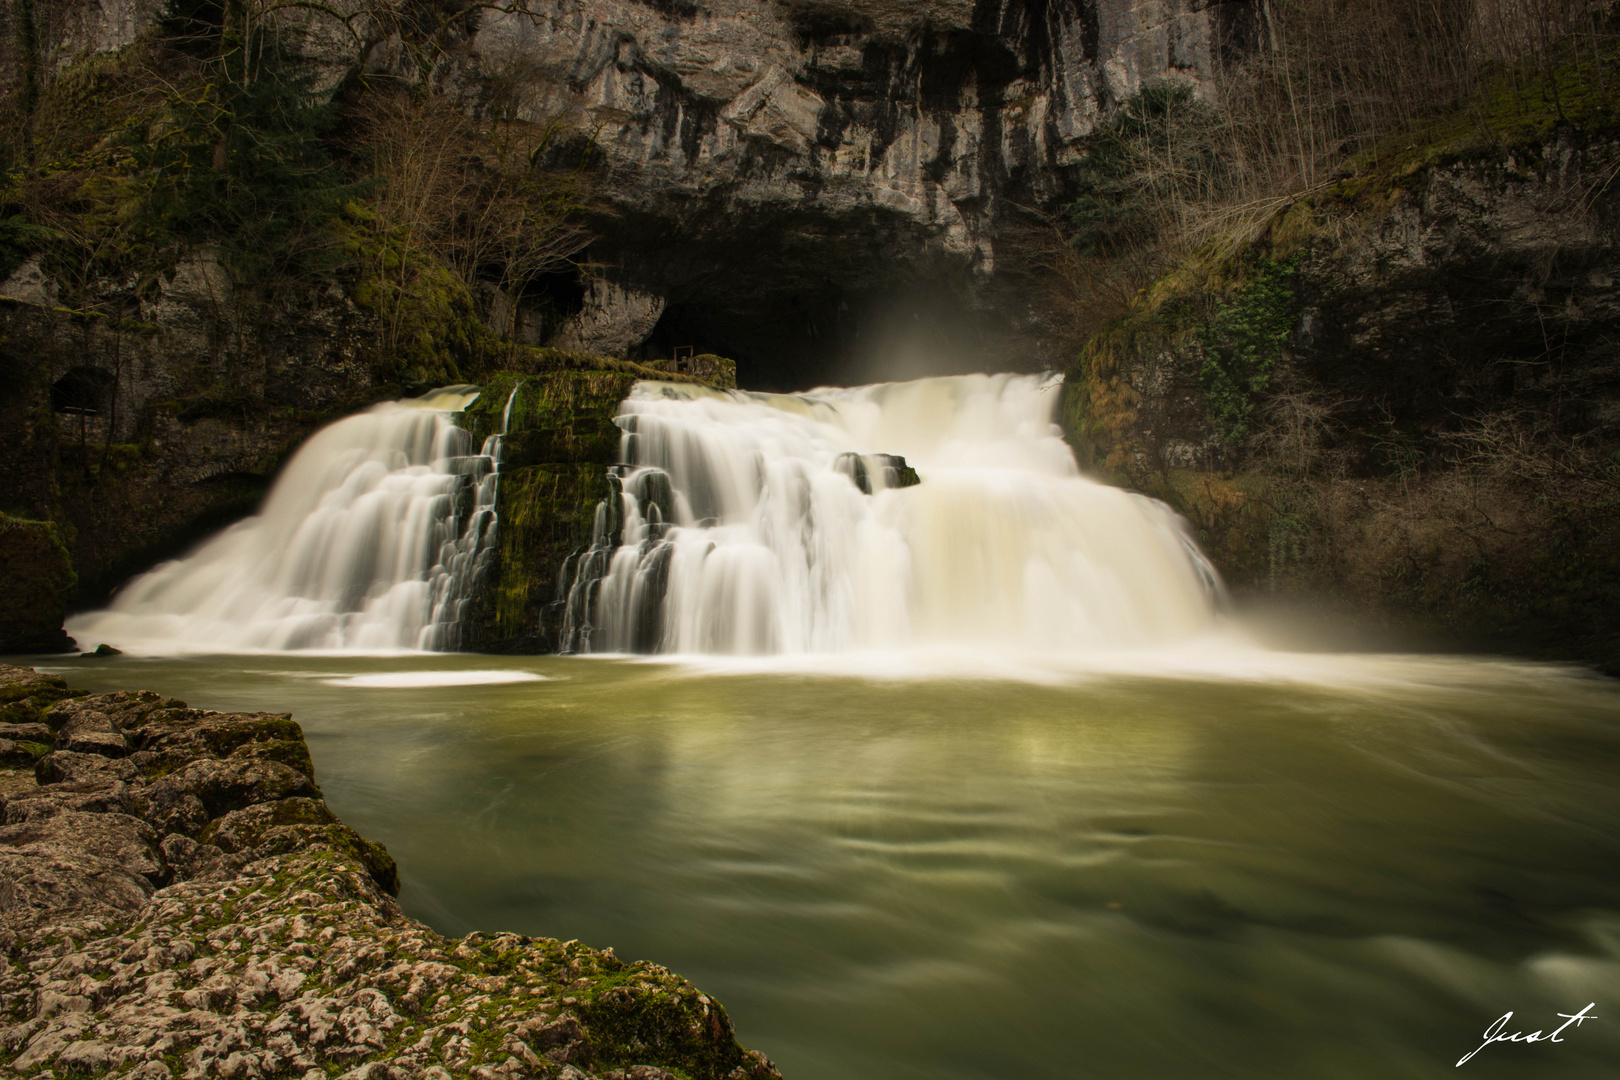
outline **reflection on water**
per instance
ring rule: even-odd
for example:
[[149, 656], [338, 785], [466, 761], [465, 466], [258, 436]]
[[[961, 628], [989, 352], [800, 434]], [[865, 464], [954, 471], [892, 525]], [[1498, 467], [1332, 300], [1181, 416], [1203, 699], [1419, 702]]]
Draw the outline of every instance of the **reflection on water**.
[[[1471, 1076], [1612, 1077], [1620, 1040], [1620, 688], [1560, 669], [1459, 660], [1305, 658], [1290, 677], [1278, 658], [1263, 682], [1112, 674], [1066, 685], [918, 679], [898, 682], [779, 672], [718, 675], [659, 665], [554, 659], [278, 657], [64, 663], [77, 686], [149, 687], [207, 707], [292, 710], [309, 735], [320, 780], [336, 811], [400, 859], [406, 909], [443, 931], [509, 930], [585, 941], [670, 965], [722, 999], [743, 1038], [799, 1080], [1449, 1076], [1493, 1020], [1512, 1009], [1511, 1031], [1553, 1027], [1591, 1001], [1597, 1017], [1554, 1044], [1489, 1046], [1462, 1069]], [[528, 672], [549, 681], [398, 689], [355, 681], [430, 665], [437, 672]]]

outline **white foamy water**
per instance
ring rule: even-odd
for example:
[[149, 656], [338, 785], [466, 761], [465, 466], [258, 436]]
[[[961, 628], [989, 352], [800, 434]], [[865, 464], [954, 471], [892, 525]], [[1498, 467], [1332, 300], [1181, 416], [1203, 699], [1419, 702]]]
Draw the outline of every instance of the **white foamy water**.
[[446, 670], [442, 671], [415, 671], [366, 674], [322, 679], [325, 685], [360, 688], [405, 689], [491, 685], [543, 681], [547, 681], [547, 677], [531, 672], [508, 670]]
[[475, 456], [468, 435], [452, 418], [478, 395], [474, 387], [451, 387], [420, 399], [379, 405], [319, 430], [298, 450], [277, 479], [260, 512], [217, 535], [183, 558], [162, 565], [126, 584], [107, 609], [72, 617], [66, 627], [85, 649], [105, 640], [136, 654], [278, 650], [380, 651], [453, 648], [458, 644], [461, 614], [479, 570], [492, 550], [499, 436], [492, 436]]
[[[1059, 385], [1028, 376], [973, 375], [784, 396], [712, 391], [688, 385], [640, 383], [621, 408], [624, 462], [613, 474], [617, 493], [598, 509], [593, 547], [572, 564], [565, 644], [574, 651], [795, 656], [866, 653], [945, 646], [999, 652], [1082, 653], [1161, 646], [1211, 631], [1217, 579], [1176, 516], [1157, 501], [1082, 477], [1053, 420]], [[896, 463], [877, 455], [902, 455], [922, 481], [902, 488]]]

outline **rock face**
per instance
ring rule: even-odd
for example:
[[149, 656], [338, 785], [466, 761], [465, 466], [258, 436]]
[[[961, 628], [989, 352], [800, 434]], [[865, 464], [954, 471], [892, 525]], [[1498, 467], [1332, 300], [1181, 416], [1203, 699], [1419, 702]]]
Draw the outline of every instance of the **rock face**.
[[[1620, 563], [1611, 540], [1620, 485], [1620, 365], [1612, 344], [1620, 330], [1620, 251], [1613, 192], [1604, 185], [1620, 156], [1613, 132], [1566, 132], [1541, 143], [1353, 177], [1282, 212], [1252, 249], [1220, 266], [1184, 266], [1148, 290], [1128, 318], [1089, 343], [1066, 388], [1066, 428], [1083, 461], [1169, 500], [1200, 526], [1202, 540], [1232, 584], [1250, 592], [1329, 594], [1383, 618], [1407, 619], [1539, 655], [1576, 656], [1620, 671], [1620, 625], [1615, 618]], [[1231, 384], [1211, 380], [1210, 342], [1222, 308], [1256, 325], [1275, 319], [1284, 332], [1240, 438], [1221, 430], [1223, 400], [1231, 419]]]
[[[1256, 26], [1253, 0], [856, 0], [555, 0], [509, 7], [455, 3], [466, 12], [433, 46], [427, 72], [399, 29], [417, 21], [402, 3], [283, 9], [273, 19], [321, 64], [318, 85], [335, 89], [353, 74], [421, 80], [477, 117], [492, 111], [572, 131], [556, 152], [574, 164], [584, 144], [597, 198], [585, 310], [550, 343], [614, 355], [642, 347], [651, 359], [680, 346], [741, 358], [744, 385], [795, 389], [848, 376], [887, 322], [919, 315], [958, 322], [936, 349], [935, 368], [1048, 363], [1036, 334], [1043, 321], [1018, 286], [1025, 237], [1064, 197], [1085, 136], [1121, 101], [1155, 80], [1179, 80], [1208, 94], [1223, 52], [1244, 49]], [[135, 43], [161, 13], [154, 0], [79, 0], [44, 27], [43, 52], [55, 69]], [[25, 264], [0, 293], [38, 303], [54, 302], [55, 282]], [[25, 61], [8, 43], [0, 48], [0, 76], [14, 77]]]
[[[664, 348], [683, 344], [742, 358], [744, 385], [800, 387], [844, 374], [835, 368], [894, 305], [939, 317], [966, 304], [985, 346], [957, 359], [969, 366], [1039, 347], [1020, 333], [1037, 327], [1039, 313], [1011, 300], [1003, 263], [1016, 262], [1031, 208], [1050, 208], [1062, 199], [1083, 138], [1120, 101], [1155, 79], [1183, 79], [1205, 92], [1222, 48], [1240, 45], [1250, 23], [1250, 4], [1215, 0], [956, 0], [920, 5], [871, 0], [655, 3], [632, 0], [557, 0], [529, 13], [484, 12], [460, 51], [437, 74], [448, 91], [476, 101], [492, 85], [515, 88], [518, 115], [537, 122], [560, 119], [591, 135], [599, 196], [605, 205], [591, 254], [604, 278], [667, 306]], [[645, 303], [631, 309], [605, 290], [594, 317], [639, 345]], [[1018, 358], [1027, 366], [1049, 359], [1036, 352]]]
[[1300, 267], [1300, 318], [1294, 350], [1312, 376], [1342, 395], [1376, 386], [1397, 420], [1432, 426], [1444, 416], [1510, 401], [1537, 408], [1557, 401], [1562, 432], [1620, 442], [1620, 363], [1616, 362], [1611, 338], [1620, 324], [1620, 235], [1609, 213], [1613, 200], [1600, 184], [1620, 159], [1620, 142], [1566, 137], [1499, 162], [1438, 168], [1423, 174], [1374, 223], [1342, 244], [1315, 244]]
[[117, 1074], [147, 1079], [342, 1075], [360, 1080], [447, 1077], [671, 1080], [675, 1077], [765, 1080], [779, 1075], [765, 1058], [739, 1048], [722, 1007], [667, 970], [570, 943], [505, 934], [446, 939], [404, 916], [391, 898], [398, 876], [386, 851], [337, 821], [321, 800], [301, 731], [285, 714], [220, 715], [142, 691], [86, 698], [28, 669], [0, 667], [0, 924], [0, 1062], [22, 1077]]
[[0, 513], [0, 652], [56, 652], [70, 648], [73, 644], [61, 629], [65, 600], [76, 580], [69, 555], [53, 523], [15, 519]]
[[498, 490], [499, 521], [497, 554], [469, 617], [470, 647], [485, 651], [551, 653], [560, 647], [566, 580], [571, 558], [589, 547], [598, 504], [613, 494], [607, 468], [620, 461], [621, 429], [614, 423], [619, 406], [639, 377], [703, 382], [722, 389], [735, 383], [725, 359], [698, 356], [686, 364], [693, 374], [625, 366], [625, 371], [563, 370], [529, 376], [502, 375], [491, 380], [465, 417], [476, 443], [499, 431], [506, 422]]
[[11, 435], [0, 447], [0, 508], [17, 515], [59, 521], [84, 594], [97, 599], [125, 578], [250, 511], [267, 488], [268, 477], [298, 439], [334, 416], [399, 392], [374, 370], [376, 323], [348, 301], [334, 282], [335, 296], [316, 289], [257, 322], [248, 318], [216, 263], [200, 255], [140, 298], [111, 286], [109, 304], [128, 315], [120, 318], [0, 297], [0, 422]]

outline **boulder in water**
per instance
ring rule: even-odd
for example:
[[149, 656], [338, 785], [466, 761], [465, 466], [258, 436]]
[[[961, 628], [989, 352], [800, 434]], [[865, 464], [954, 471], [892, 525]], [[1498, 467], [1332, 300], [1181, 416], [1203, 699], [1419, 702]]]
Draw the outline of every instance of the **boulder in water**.
[[834, 470], [848, 476], [863, 493], [870, 495], [875, 491], [911, 487], [921, 482], [915, 469], [908, 466], [904, 456], [889, 454], [859, 454], [851, 452], [838, 455], [834, 462]]

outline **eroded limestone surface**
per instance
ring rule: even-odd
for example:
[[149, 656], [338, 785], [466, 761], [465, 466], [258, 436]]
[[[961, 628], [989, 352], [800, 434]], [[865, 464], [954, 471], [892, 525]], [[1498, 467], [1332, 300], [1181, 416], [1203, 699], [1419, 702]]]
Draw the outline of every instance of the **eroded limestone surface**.
[[780, 1076], [767, 1058], [739, 1047], [724, 1009], [686, 981], [653, 963], [627, 963], [581, 944], [503, 934], [447, 939], [405, 916], [391, 897], [398, 878], [388, 853], [338, 821], [321, 800], [300, 728], [285, 714], [228, 714], [196, 710], [148, 691], [87, 697], [31, 669], [0, 666], [0, 962], [0, 1071], [25, 1078], [120, 1075], [138, 1078], [524, 1078], [650, 1080], [679, 1077], [763, 1080]]

